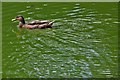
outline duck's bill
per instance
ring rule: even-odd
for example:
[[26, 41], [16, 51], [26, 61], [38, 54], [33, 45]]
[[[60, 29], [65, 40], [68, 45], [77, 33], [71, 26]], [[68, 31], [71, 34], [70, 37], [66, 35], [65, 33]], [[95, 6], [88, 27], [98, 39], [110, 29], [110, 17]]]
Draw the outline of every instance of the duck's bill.
[[13, 19], [10, 21], [15, 21], [17, 19]]

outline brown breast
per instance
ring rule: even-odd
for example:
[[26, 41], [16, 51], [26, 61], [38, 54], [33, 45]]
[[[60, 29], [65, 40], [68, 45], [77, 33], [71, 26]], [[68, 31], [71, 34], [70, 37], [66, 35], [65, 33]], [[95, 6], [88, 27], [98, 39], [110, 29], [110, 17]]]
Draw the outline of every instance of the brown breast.
[[20, 22], [18, 26], [18, 27], [22, 28], [24, 25], [24, 24]]

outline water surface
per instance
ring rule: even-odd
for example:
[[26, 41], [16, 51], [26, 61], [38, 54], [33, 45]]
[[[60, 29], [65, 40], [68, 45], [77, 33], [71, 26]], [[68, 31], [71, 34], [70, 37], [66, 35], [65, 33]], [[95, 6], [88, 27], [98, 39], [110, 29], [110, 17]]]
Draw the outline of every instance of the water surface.
[[[3, 63], [3, 77], [6, 78], [42, 78], [78, 78], [104, 78], [117, 77], [117, 52], [118, 31], [117, 22], [118, 15], [117, 9], [118, 11], [117, 3], [17, 3], [13, 2], [15, 3], [3, 3], [3, 18], [2, 16], [3, 22], [3, 55], [2, 61]], [[26, 21], [27, 20], [41, 19], [46, 20], [44, 19], [55, 21], [55, 22], [52, 29], [34, 29], [36, 30], [20, 29], [15, 26], [19, 23], [17, 22], [11, 22], [11, 19], [18, 15], [19, 14], [24, 15]]]

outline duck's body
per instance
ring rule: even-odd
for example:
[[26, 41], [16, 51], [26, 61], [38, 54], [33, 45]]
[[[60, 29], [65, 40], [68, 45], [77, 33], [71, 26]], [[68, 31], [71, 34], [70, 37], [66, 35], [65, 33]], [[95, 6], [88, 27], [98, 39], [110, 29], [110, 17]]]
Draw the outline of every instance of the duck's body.
[[18, 27], [23, 28], [32, 29], [41, 28], [39, 29], [48, 28], [52, 28], [52, 26], [53, 22], [46, 20], [35, 20], [27, 22], [26, 23], [23, 16], [15, 16], [17, 17], [13, 20], [19, 20], [20, 21], [18, 25]]

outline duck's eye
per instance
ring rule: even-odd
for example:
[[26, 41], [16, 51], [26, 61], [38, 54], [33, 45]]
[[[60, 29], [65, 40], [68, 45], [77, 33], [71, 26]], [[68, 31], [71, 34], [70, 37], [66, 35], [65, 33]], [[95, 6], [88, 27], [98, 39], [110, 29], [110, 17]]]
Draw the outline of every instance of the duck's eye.
[[20, 18], [18, 16], [15, 18]]

